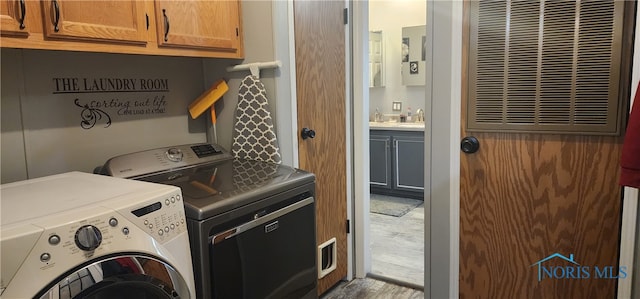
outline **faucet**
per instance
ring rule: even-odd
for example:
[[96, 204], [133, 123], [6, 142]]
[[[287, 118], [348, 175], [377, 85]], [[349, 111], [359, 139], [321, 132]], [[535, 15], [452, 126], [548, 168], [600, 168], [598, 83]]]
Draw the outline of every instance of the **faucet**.
[[416, 122], [423, 122], [425, 121], [424, 117], [424, 113], [423, 108], [422, 110], [421, 108], [416, 110], [417, 117]]

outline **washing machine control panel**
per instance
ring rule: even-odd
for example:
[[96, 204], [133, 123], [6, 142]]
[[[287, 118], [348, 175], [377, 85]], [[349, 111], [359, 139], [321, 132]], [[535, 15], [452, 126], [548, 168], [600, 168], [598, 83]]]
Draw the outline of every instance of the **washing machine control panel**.
[[113, 251], [116, 247], [125, 252], [139, 245], [141, 241], [151, 241], [155, 244], [163, 244], [170, 241], [179, 235], [187, 231], [182, 195], [180, 189], [172, 186], [173, 190], [162, 196], [117, 210], [104, 207], [93, 207], [85, 211], [86, 215], [93, 215], [79, 221], [67, 223], [47, 230], [42, 237], [37, 254], [38, 260], [44, 268], [52, 266], [62, 258], [86, 260]]
[[[124, 218], [111, 210], [102, 210], [100, 215], [89, 217], [76, 222], [69, 223], [65, 226], [50, 229], [48, 234], [45, 237], [47, 248], [40, 254], [40, 261], [45, 262], [54, 261], [62, 256], [83, 256], [86, 258], [101, 254], [113, 247], [115, 243], [122, 243], [126, 237], [121, 231], [122, 226], [130, 227], [132, 225], [127, 225], [127, 221], [118, 221]], [[113, 225], [115, 221], [118, 225]]]
[[172, 194], [153, 202], [130, 211], [128, 219], [134, 223], [146, 233], [162, 243], [173, 238], [176, 235], [186, 231], [186, 219], [184, 211], [183, 199], [180, 191]]
[[102, 234], [100, 230], [96, 227], [92, 225], [86, 225], [81, 227], [76, 231], [74, 239], [76, 244], [79, 249], [86, 251], [91, 251], [97, 248], [101, 244], [102, 240]]

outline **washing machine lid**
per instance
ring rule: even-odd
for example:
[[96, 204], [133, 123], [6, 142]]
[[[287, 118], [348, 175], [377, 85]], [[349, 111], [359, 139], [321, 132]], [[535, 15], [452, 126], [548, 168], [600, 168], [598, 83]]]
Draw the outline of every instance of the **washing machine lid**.
[[70, 172], [61, 174], [0, 185], [0, 201], [2, 205], [0, 221], [3, 228], [15, 225], [31, 223], [36, 220], [40, 222], [44, 217], [68, 211], [102, 204], [106, 200], [129, 197], [133, 194], [142, 194], [159, 191], [161, 186], [154, 184], [141, 184], [140, 182], [105, 176], [80, 172]]
[[240, 159], [231, 159], [213, 163], [136, 178], [140, 180], [177, 186], [182, 190], [187, 218], [198, 220], [203, 220], [268, 197], [315, 181], [315, 176], [308, 172], [283, 165]]

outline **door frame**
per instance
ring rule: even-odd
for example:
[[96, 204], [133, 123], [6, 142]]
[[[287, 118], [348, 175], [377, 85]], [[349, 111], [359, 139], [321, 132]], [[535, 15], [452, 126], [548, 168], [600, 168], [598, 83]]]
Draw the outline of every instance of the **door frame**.
[[[634, 284], [640, 282], [640, 269], [633, 267], [640, 264], [635, 258], [636, 251], [640, 249], [640, 240], [636, 239], [636, 235], [640, 235], [637, 230], [640, 226], [640, 219], [638, 218], [640, 197], [639, 190], [635, 188], [625, 187], [623, 190], [622, 219], [620, 253], [619, 265], [631, 265], [635, 270], [631, 272], [630, 277], [627, 279], [618, 281], [617, 294], [618, 298], [629, 298], [634, 293], [636, 297], [640, 297], [640, 289], [636, 290], [632, 289]], [[632, 62], [634, 66], [640, 66], [640, 5], [636, 5], [636, 18], [634, 44], [634, 52]], [[630, 102], [629, 109], [633, 108], [634, 96], [637, 91], [636, 89], [640, 81], [640, 67], [632, 67]]]
[[[461, 88], [461, 40], [454, 38], [462, 35], [462, 3], [457, 1], [445, 1], [427, 0], [427, 48], [433, 49], [427, 60], [427, 67], [425, 105], [425, 142], [430, 143], [425, 148], [425, 236], [424, 240], [425, 268], [424, 282], [426, 298], [458, 298], [459, 198], [459, 177], [460, 161], [459, 152]], [[367, 170], [362, 174], [354, 173], [355, 207], [355, 276], [361, 278], [371, 271], [369, 241], [369, 208], [368, 141], [369, 129], [368, 122], [369, 112], [368, 81], [365, 77], [353, 82], [354, 97], [353, 126], [354, 145], [353, 166], [356, 171]], [[353, 45], [354, 61], [352, 66], [354, 74], [368, 73], [368, 62], [364, 53], [368, 53], [368, 18], [368, 4], [363, 1], [353, 1]], [[443, 87], [434, 91], [431, 86]]]
[[352, 68], [348, 73], [351, 84], [348, 88], [348, 98], [353, 100], [348, 106], [352, 111], [347, 117], [352, 129], [350, 142], [352, 151], [347, 154], [351, 159], [352, 163], [348, 164], [351, 169], [352, 176], [350, 181], [351, 191], [348, 197], [349, 202], [347, 206], [353, 223], [352, 227], [354, 232], [351, 236], [350, 267], [349, 274], [358, 278], [364, 278], [371, 270], [371, 257], [369, 228], [370, 224], [369, 212], [370, 208], [369, 200], [370, 196], [369, 137], [369, 84], [368, 79], [358, 74], [369, 74], [368, 56], [363, 53], [368, 53], [369, 25], [368, 14], [369, 8], [368, 1], [359, 1], [349, 0], [350, 21], [347, 32], [353, 37], [347, 45], [347, 52], [351, 59], [346, 62]]
[[[430, 193], [425, 195], [425, 213], [428, 217], [425, 222], [425, 298], [458, 298], [459, 256], [459, 226], [460, 200], [459, 196], [460, 164], [459, 146], [460, 128], [462, 41], [452, 37], [462, 36], [462, 2], [427, 0], [427, 24], [428, 48], [434, 49], [427, 59], [427, 84], [425, 100], [425, 110], [427, 115], [431, 114], [425, 125], [425, 141], [430, 142], [430, 147], [425, 147], [425, 169], [430, 169], [431, 176], [425, 173], [425, 187], [429, 186]], [[355, 257], [364, 257], [364, 260], [356, 258], [356, 277], [364, 277], [370, 270], [370, 252], [368, 246], [368, 216], [368, 202], [364, 199], [369, 197], [368, 191], [355, 194], [355, 245]], [[366, 53], [368, 44], [362, 45], [368, 38], [364, 34], [368, 34], [368, 5], [356, 2], [353, 13], [354, 33], [354, 73], [368, 73], [368, 65], [366, 61], [359, 61], [362, 65], [358, 66], [358, 53]], [[633, 240], [635, 235], [636, 210], [638, 190], [627, 188], [625, 194], [625, 205], [623, 211], [622, 239]], [[354, 118], [357, 113], [368, 116], [368, 81], [354, 81], [354, 108]], [[368, 123], [356, 118], [354, 128], [354, 140], [364, 144], [368, 147]], [[633, 264], [633, 254], [634, 244], [631, 240], [631, 244], [621, 244], [621, 264]], [[368, 169], [368, 149], [365, 155], [354, 156], [354, 166], [360, 165], [361, 169]], [[356, 174], [354, 184], [356, 190], [368, 189], [369, 182], [368, 175], [363, 179]], [[630, 294], [632, 281], [629, 279], [618, 285], [618, 294]], [[640, 14], [637, 14], [635, 49], [640, 49]], [[634, 72], [633, 77], [633, 89], [639, 83], [640, 72]], [[640, 51], [634, 51], [634, 64], [640, 63]], [[359, 132], [359, 127], [366, 128]], [[434, 91], [431, 86], [438, 87]], [[640, 5], [636, 10], [640, 12]]]
[[430, 176], [425, 175], [425, 187], [429, 186], [430, 193], [425, 195], [425, 201], [429, 199], [429, 205], [425, 204], [425, 213], [430, 218], [425, 224], [425, 293], [427, 298], [458, 298], [459, 256], [460, 172], [460, 152], [459, 148], [461, 115], [462, 41], [463, 5], [462, 1], [449, 1], [427, 0], [427, 48], [432, 49], [427, 58], [427, 76], [425, 104], [431, 111], [429, 126], [425, 128], [425, 140], [429, 140], [429, 147], [425, 147], [426, 154], [429, 159], [425, 159], [425, 168], [430, 169]]

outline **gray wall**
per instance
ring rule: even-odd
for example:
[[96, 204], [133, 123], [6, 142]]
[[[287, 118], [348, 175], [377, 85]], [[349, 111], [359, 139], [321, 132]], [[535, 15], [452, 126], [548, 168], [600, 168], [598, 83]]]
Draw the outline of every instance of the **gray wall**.
[[[217, 143], [227, 149], [231, 147], [235, 111], [238, 100], [238, 89], [243, 78], [250, 75], [250, 71], [227, 72], [226, 67], [238, 64], [257, 62], [269, 62], [274, 60], [273, 39], [271, 24], [271, 1], [246, 1], [242, 3], [245, 56], [245, 60], [233, 60], [205, 59], [203, 63], [204, 69], [204, 86], [209, 86], [219, 79], [225, 79], [230, 90], [224, 95], [222, 100], [216, 103], [218, 121], [216, 125], [217, 137]], [[276, 105], [274, 89], [275, 79], [279, 71], [274, 69], [265, 69], [260, 71], [260, 80], [265, 86], [273, 118], [275, 118]]]
[[[0, 53], [2, 61], [1, 100], [2, 119], [0, 140], [1, 148], [1, 165], [0, 180], [4, 183], [74, 170], [89, 172], [113, 156], [152, 148], [189, 143], [215, 141], [207, 113], [192, 121], [188, 113], [188, 105], [217, 80], [223, 78], [228, 81], [229, 90], [216, 106], [218, 112], [217, 141], [229, 150], [232, 140], [233, 119], [240, 80], [250, 72], [226, 73], [226, 66], [243, 63], [243, 60], [155, 56], [10, 49], [2, 48]], [[272, 5], [271, 1], [242, 1], [246, 62], [274, 61]], [[138, 84], [135, 92], [110, 91], [97, 93], [84, 90], [91, 87], [93, 81], [103, 78], [127, 78]], [[91, 106], [88, 111], [74, 103], [77, 98], [80, 105], [115, 101], [121, 105], [128, 101], [134, 111], [136, 101], [143, 108], [153, 108], [153, 98], [165, 96], [161, 110], [149, 110], [142, 114], [123, 114], [120, 107]], [[261, 81], [265, 84], [274, 120], [276, 108], [275, 83], [280, 71], [271, 69], [261, 71]], [[169, 91], [155, 91], [141, 90], [140, 79], [159, 79], [168, 82]], [[79, 90], [67, 90], [54, 78], [76, 78]], [[99, 117], [91, 128], [82, 128], [82, 112]], [[107, 126], [106, 119], [111, 118], [111, 125]], [[144, 103], [148, 97], [152, 104]], [[85, 89], [85, 78], [88, 85]]]
[[24, 92], [23, 71], [21, 65], [21, 52], [14, 50], [10, 50], [2, 49], [0, 53], [1, 60], [0, 113], [1, 111], [0, 126], [1, 133], [0, 138], [0, 178], [2, 183], [16, 181], [27, 178], [26, 160], [24, 146], [24, 133], [22, 127], [22, 115], [20, 111], [20, 95]]
[[[226, 72], [226, 67], [238, 64], [261, 62], [271, 62], [278, 59], [283, 64], [282, 68], [276, 69], [261, 69], [260, 74], [260, 81], [264, 84], [266, 91], [271, 113], [279, 142], [283, 159], [283, 164], [293, 165], [292, 141], [290, 137], [290, 128], [291, 117], [287, 115], [282, 115], [282, 125], [278, 121], [277, 112], [284, 109], [285, 113], [291, 101], [291, 95], [287, 91], [291, 84], [288, 74], [289, 64], [287, 57], [276, 58], [274, 40], [277, 33], [272, 26], [282, 26], [280, 34], [287, 34], [286, 18], [273, 19], [273, 11], [280, 12], [286, 9], [285, 2], [275, 3], [268, 1], [242, 1], [245, 60], [233, 60], [205, 59], [203, 64], [204, 68], [204, 86], [209, 86], [220, 79], [225, 79], [229, 87], [229, 91], [216, 103], [217, 123], [212, 131], [210, 139], [227, 149], [231, 149], [235, 111], [238, 101], [238, 89], [243, 78], [250, 75], [250, 71]], [[278, 91], [277, 86], [285, 86]]]
[[[206, 128], [204, 119], [191, 120], [187, 111], [187, 105], [202, 92], [202, 69], [201, 58], [188, 58], [53, 51], [2, 49], [2, 152], [2, 183], [74, 170], [89, 172], [113, 156], [146, 149], [171, 145], [206, 141]], [[131, 84], [102, 89], [100, 82], [104, 80], [125, 79]], [[153, 87], [148, 80], [163, 83]]]

